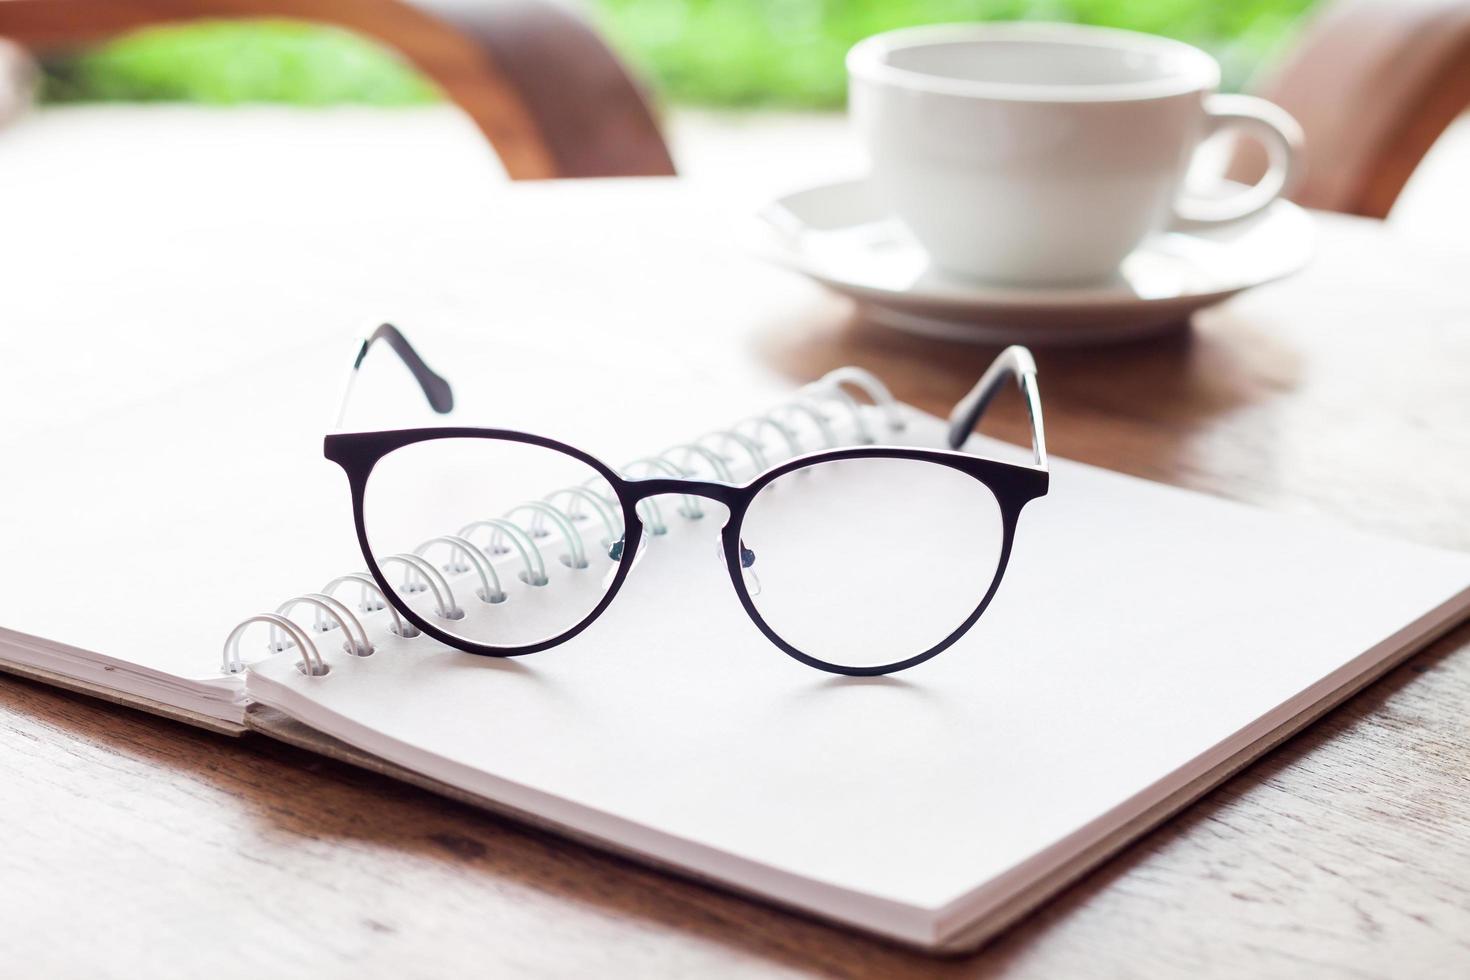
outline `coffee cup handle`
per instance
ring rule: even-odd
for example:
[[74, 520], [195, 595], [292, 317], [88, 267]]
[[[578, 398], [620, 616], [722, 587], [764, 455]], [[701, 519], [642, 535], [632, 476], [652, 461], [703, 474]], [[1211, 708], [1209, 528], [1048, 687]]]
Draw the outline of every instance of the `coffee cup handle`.
[[1177, 200], [1174, 207], [1176, 217], [1181, 221], [1199, 224], [1213, 224], [1234, 221], [1258, 213], [1293, 188], [1299, 175], [1303, 138], [1300, 126], [1287, 112], [1265, 99], [1244, 95], [1211, 95], [1205, 100], [1206, 126], [1205, 138], [1224, 130], [1236, 130], [1254, 137], [1265, 146], [1269, 162], [1267, 172], [1258, 183], [1222, 199], [1191, 197]]

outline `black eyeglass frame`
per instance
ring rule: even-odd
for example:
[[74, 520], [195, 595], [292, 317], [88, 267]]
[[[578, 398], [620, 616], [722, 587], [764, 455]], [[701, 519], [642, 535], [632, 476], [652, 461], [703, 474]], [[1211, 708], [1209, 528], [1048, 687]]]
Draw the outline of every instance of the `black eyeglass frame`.
[[[973, 627], [995, 596], [1008, 566], [1020, 513], [1027, 503], [1048, 493], [1049, 477], [1034, 362], [1026, 348], [1005, 349], [950, 417], [949, 450], [873, 445], [833, 449], [802, 455], [767, 469], [742, 485], [670, 477], [626, 478], [592, 455], [558, 440], [513, 430], [473, 427], [439, 427], [328, 434], [324, 441], [324, 456], [342, 468], [349, 482], [357, 537], [370, 574], [397, 611], [424, 634], [462, 651], [480, 656], [513, 657], [539, 652], [564, 643], [587, 629], [607, 608], [622, 587], [644, 540], [644, 525], [636, 509], [642, 500], [668, 494], [688, 494], [723, 504], [730, 514], [721, 532], [722, 549], [731, 582], [746, 613], [769, 641], [795, 660], [817, 669], [849, 676], [878, 676], [911, 668], [943, 652]], [[993, 577], [974, 610], [940, 642], [917, 655], [879, 666], [856, 667], [828, 662], [797, 649], [766, 623], [748, 591], [742, 569], [742, 527], [748, 508], [764, 487], [789, 473], [825, 463], [863, 458], [916, 460], [952, 468], [984, 484], [997, 502], [1002, 521], [1002, 547]], [[556, 451], [589, 466], [607, 482], [622, 509], [623, 535], [616, 573], [599, 603], [579, 622], [559, 635], [532, 644], [509, 647], [480, 644], [443, 630], [404, 601], [379, 564], [368, 539], [365, 510], [367, 484], [378, 461], [405, 446], [446, 439], [481, 439], [514, 442]], [[1034, 464], [1013, 463], [958, 451], [1007, 377], [1014, 377], [1022, 390], [1030, 416]], [[397, 330], [386, 324], [362, 345], [353, 374], [375, 339], [387, 338], [441, 413], [453, 406], [447, 383], [427, 367]]]

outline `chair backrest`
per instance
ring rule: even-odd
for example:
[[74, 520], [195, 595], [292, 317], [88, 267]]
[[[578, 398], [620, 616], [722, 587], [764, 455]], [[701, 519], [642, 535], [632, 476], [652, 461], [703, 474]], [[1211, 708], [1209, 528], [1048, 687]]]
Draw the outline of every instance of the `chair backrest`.
[[385, 42], [427, 75], [477, 123], [512, 178], [670, 175], [675, 171], [668, 150], [640, 89], [598, 37], [565, 7], [545, 0], [511, 0], [470, 4], [446, 0], [117, 0], [0, 0], [0, 36], [41, 52], [92, 42], [139, 27], [207, 18], [283, 17], [338, 25]]
[[0, 127], [21, 113], [30, 104], [38, 83], [38, 72], [33, 62], [24, 50], [17, 45], [0, 37]]
[[[1258, 93], [1282, 106], [1301, 122], [1306, 136], [1306, 172], [1293, 197], [1307, 207], [1384, 218], [1420, 161], [1452, 121], [1470, 105], [1470, 3], [1465, 0], [1338, 0], [1325, 5], [1312, 19], [1295, 48], [1259, 89]], [[1265, 162], [1258, 147], [1241, 145], [1229, 175], [1250, 182], [1260, 175]]]

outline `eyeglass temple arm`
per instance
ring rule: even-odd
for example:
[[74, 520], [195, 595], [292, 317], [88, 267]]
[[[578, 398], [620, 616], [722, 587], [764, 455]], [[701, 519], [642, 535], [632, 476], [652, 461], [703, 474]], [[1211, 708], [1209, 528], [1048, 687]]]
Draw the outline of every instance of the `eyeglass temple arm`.
[[344, 423], [347, 409], [359, 371], [370, 349], [380, 340], [386, 343], [405, 364], [419, 385], [432, 409], [438, 414], [447, 414], [453, 409], [454, 401], [452, 390], [448, 382], [430, 368], [409, 342], [402, 332], [391, 324], [383, 323], [372, 334], [361, 341], [342, 393], [334, 426], [340, 429]]
[[1025, 401], [1030, 423], [1032, 446], [1035, 464], [1044, 469], [1048, 466], [1043, 421], [1037, 379], [1037, 370], [1032, 354], [1026, 347], [1015, 345], [1007, 348], [999, 354], [972, 389], [956, 406], [950, 415], [948, 441], [951, 449], [959, 449], [973, 432], [983, 414], [1008, 377], [1015, 378]]

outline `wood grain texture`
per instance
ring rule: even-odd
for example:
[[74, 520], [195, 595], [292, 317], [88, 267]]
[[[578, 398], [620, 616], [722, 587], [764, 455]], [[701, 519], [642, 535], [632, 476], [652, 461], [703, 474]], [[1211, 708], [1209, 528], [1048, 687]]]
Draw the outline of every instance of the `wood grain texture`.
[[478, 125], [513, 179], [673, 175], [673, 164], [643, 95], [617, 58], [570, 8], [541, 0], [505, 0], [477, 3], [431, 0], [414, 3], [395, 0], [7, 0], [0, 0], [0, 38], [9, 38], [38, 52], [73, 47], [139, 28], [206, 18], [289, 18], [335, 25], [367, 35], [394, 49], [436, 83]]
[[[1464, 976], [1470, 965], [1470, 738], [1470, 628], [1457, 630], [1080, 882], [975, 957], [935, 960], [636, 867], [388, 780], [260, 739], [229, 740], [18, 679], [0, 681], [0, 962], [24, 975], [421, 975], [1004, 976]], [[1402, 241], [1374, 221], [1324, 218], [1320, 259], [1299, 277], [1201, 314], [1193, 332], [1162, 342], [1085, 351], [1038, 351], [1043, 395], [1055, 453], [1279, 509], [1322, 514], [1398, 536], [1470, 549], [1470, 301], [1462, 277], [1469, 250]], [[496, 286], [502, 320], [576, 331], [658, 329], [690, 359], [803, 380], [844, 361], [878, 369], [903, 398], [940, 411], [965, 390], [994, 351], [915, 340], [862, 324], [848, 304], [739, 257], [705, 199], [674, 183], [518, 188], [497, 205], [495, 230], [464, 263], [522, 259], [518, 280]], [[997, 402], [996, 433], [1021, 439], [1018, 403]], [[444, 269], [470, 248], [468, 239], [445, 236]], [[581, 289], [555, 289], [569, 275]]]

